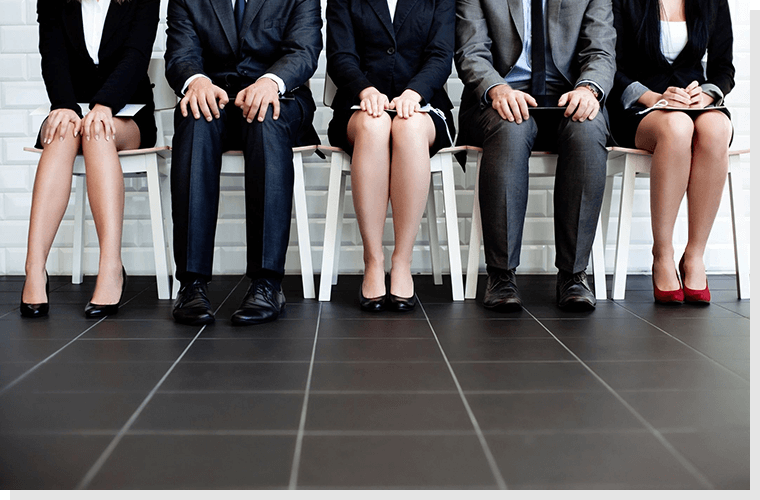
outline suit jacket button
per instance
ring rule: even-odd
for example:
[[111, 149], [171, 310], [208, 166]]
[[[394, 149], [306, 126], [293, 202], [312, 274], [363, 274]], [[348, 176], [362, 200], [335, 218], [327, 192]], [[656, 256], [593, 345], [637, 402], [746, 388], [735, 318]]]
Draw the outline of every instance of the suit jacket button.
[[395, 48], [393, 47], [391, 47], [387, 49], [387, 54], [392, 55], [395, 53]]

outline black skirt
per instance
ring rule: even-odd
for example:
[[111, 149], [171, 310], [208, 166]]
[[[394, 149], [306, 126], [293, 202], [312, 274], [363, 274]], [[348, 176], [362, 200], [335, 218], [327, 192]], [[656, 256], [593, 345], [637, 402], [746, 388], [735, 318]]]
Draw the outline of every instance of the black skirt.
[[[645, 109], [643, 106], [635, 105], [628, 109], [611, 113], [611, 131], [613, 139], [618, 146], [630, 148], [636, 148], [635, 143], [635, 138], [638, 127], [643, 119], [647, 114], [636, 115], [636, 113]], [[725, 107], [717, 110], [724, 113], [730, 120], [731, 116], [730, 113]], [[694, 119], [699, 115], [699, 113], [682, 111]], [[680, 112], [674, 110], [668, 112]]]
[[[429, 154], [431, 158], [441, 149], [452, 146], [455, 134], [455, 130], [453, 122], [453, 117], [450, 111], [441, 111], [435, 110], [438, 112], [430, 111], [429, 114], [434, 124], [436, 136], [433, 143], [429, 149]], [[334, 110], [333, 117], [328, 126], [328, 138], [331, 145], [342, 149], [351, 156], [353, 153], [353, 147], [348, 140], [347, 135], [347, 127], [350, 119], [356, 111], [351, 109], [344, 109], [340, 110]]]
[[[140, 134], [140, 148], [151, 148], [156, 144], [157, 136], [157, 130], [154, 115], [154, 105], [152, 102], [147, 104], [132, 117], [129, 117], [137, 124]], [[44, 121], [39, 130], [35, 146], [38, 150], [43, 148], [41, 141], [41, 131], [45, 123]]]

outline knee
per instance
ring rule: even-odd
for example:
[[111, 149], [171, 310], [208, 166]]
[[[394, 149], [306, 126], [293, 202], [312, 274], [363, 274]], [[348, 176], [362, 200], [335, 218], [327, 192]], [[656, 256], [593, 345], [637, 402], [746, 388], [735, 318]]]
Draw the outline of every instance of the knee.
[[658, 143], [666, 143], [673, 147], [686, 150], [691, 150], [692, 143], [694, 135], [694, 123], [690, 117], [685, 113], [679, 112], [665, 112], [657, 130]]
[[394, 141], [416, 141], [422, 139], [426, 139], [429, 131], [428, 126], [429, 124], [427, 115], [422, 113], [417, 113], [406, 119], [396, 117], [392, 120], [391, 133]]
[[361, 138], [371, 138], [377, 141], [388, 141], [390, 137], [392, 124], [390, 116], [386, 113], [382, 113], [380, 117], [374, 117], [365, 112], [357, 112], [354, 116], [356, 135], [357, 140]]
[[600, 112], [593, 120], [575, 121], [568, 118], [564, 120], [564, 125], [560, 130], [558, 139], [560, 144], [567, 144], [574, 148], [584, 150], [590, 148], [605, 148], [608, 136], [608, 128], [604, 116]]
[[694, 125], [694, 135], [693, 140], [695, 149], [708, 152], [713, 155], [720, 156], [727, 154], [732, 132], [730, 121], [723, 113], [717, 112], [710, 112], [702, 115], [695, 120]]

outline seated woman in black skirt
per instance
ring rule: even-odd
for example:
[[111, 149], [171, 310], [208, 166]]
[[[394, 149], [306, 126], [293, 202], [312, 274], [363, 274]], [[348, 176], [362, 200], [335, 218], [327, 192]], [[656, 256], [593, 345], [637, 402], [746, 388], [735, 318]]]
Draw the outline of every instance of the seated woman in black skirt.
[[[732, 62], [733, 35], [727, 0], [613, 0], [617, 39], [617, 71], [614, 88], [608, 101], [613, 136], [618, 145], [643, 149], [653, 152], [650, 186], [651, 219], [653, 235], [653, 284], [655, 301], [663, 303], [697, 302], [709, 304], [710, 296], [703, 258], [707, 241], [720, 203], [728, 167], [728, 150], [733, 131], [727, 109], [704, 109], [709, 106], [721, 106], [725, 95], [733, 88], [735, 71]], [[688, 200], [688, 242], [679, 264], [680, 278], [676, 270], [672, 240], [675, 222], [684, 193]], [[677, 110], [657, 110], [638, 114], [658, 103]], [[706, 67], [701, 63], [706, 52]]]
[[[98, 0], [62, 1], [39, 0], [37, 5], [42, 72], [52, 109], [40, 128], [36, 147], [43, 149], [37, 169], [33, 192], [25, 270], [26, 280], [22, 294], [20, 312], [25, 317], [46, 316], [48, 308], [46, 261], [53, 241], [69, 201], [73, 164], [76, 154], [84, 154], [88, 195], [100, 246], [99, 272], [94, 293], [85, 310], [86, 317], [99, 317], [117, 312], [126, 278], [121, 262], [121, 243], [124, 201], [124, 182], [117, 151], [154, 146], [156, 138], [152, 89], [147, 72], [159, 18], [159, 0]], [[143, 108], [130, 118], [120, 118], [113, 116], [127, 104], [144, 104]], [[89, 103], [89, 111], [84, 118], [78, 103]]]
[[[328, 131], [330, 143], [352, 154], [352, 194], [364, 250], [365, 275], [360, 292], [360, 305], [364, 310], [379, 311], [388, 308], [399, 311], [412, 310], [416, 304], [411, 270], [412, 252], [428, 193], [430, 178], [430, 158], [440, 149], [451, 145], [453, 133], [452, 105], [443, 87], [451, 72], [454, 42], [455, 0], [384, 1], [352, 0], [328, 0], [326, 13], [327, 25], [327, 71], [338, 88], [332, 107], [335, 112]], [[395, 239], [390, 280], [390, 295], [386, 301], [383, 235], [389, 199], [392, 207]]]

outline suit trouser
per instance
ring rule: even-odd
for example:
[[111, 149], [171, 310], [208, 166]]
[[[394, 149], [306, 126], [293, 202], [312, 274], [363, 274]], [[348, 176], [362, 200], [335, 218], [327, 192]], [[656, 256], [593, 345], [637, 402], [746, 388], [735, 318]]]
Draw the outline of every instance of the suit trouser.
[[505, 270], [515, 268], [519, 265], [524, 223], [529, 191], [528, 161], [532, 150], [554, 151], [559, 155], [554, 187], [554, 225], [556, 252], [555, 265], [560, 270], [575, 273], [586, 270], [602, 202], [606, 178], [607, 140], [609, 134], [606, 116], [601, 112], [592, 120], [576, 122], [564, 117], [559, 110], [532, 110], [529, 119], [520, 124], [503, 120], [494, 109], [473, 107], [460, 118], [460, 124], [472, 124], [474, 135], [479, 137], [484, 150], [480, 170], [479, 195], [483, 229], [483, 238], [487, 266]]
[[294, 100], [281, 100], [279, 120], [273, 120], [271, 106], [263, 123], [256, 119], [250, 124], [243, 118], [241, 110], [231, 103], [220, 112], [220, 118], [208, 122], [202, 117], [196, 120], [191, 113], [183, 118], [178, 105], [175, 110], [171, 176], [172, 212], [174, 227], [174, 255], [177, 269], [176, 276], [181, 281], [189, 273], [211, 277], [220, 192], [220, 177], [222, 153], [232, 149], [243, 149], [245, 165], [244, 187], [245, 191], [247, 255], [247, 276], [253, 277], [263, 269], [284, 274], [285, 257], [288, 245], [291, 218], [293, 183], [292, 149], [305, 115], [300, 104]]

